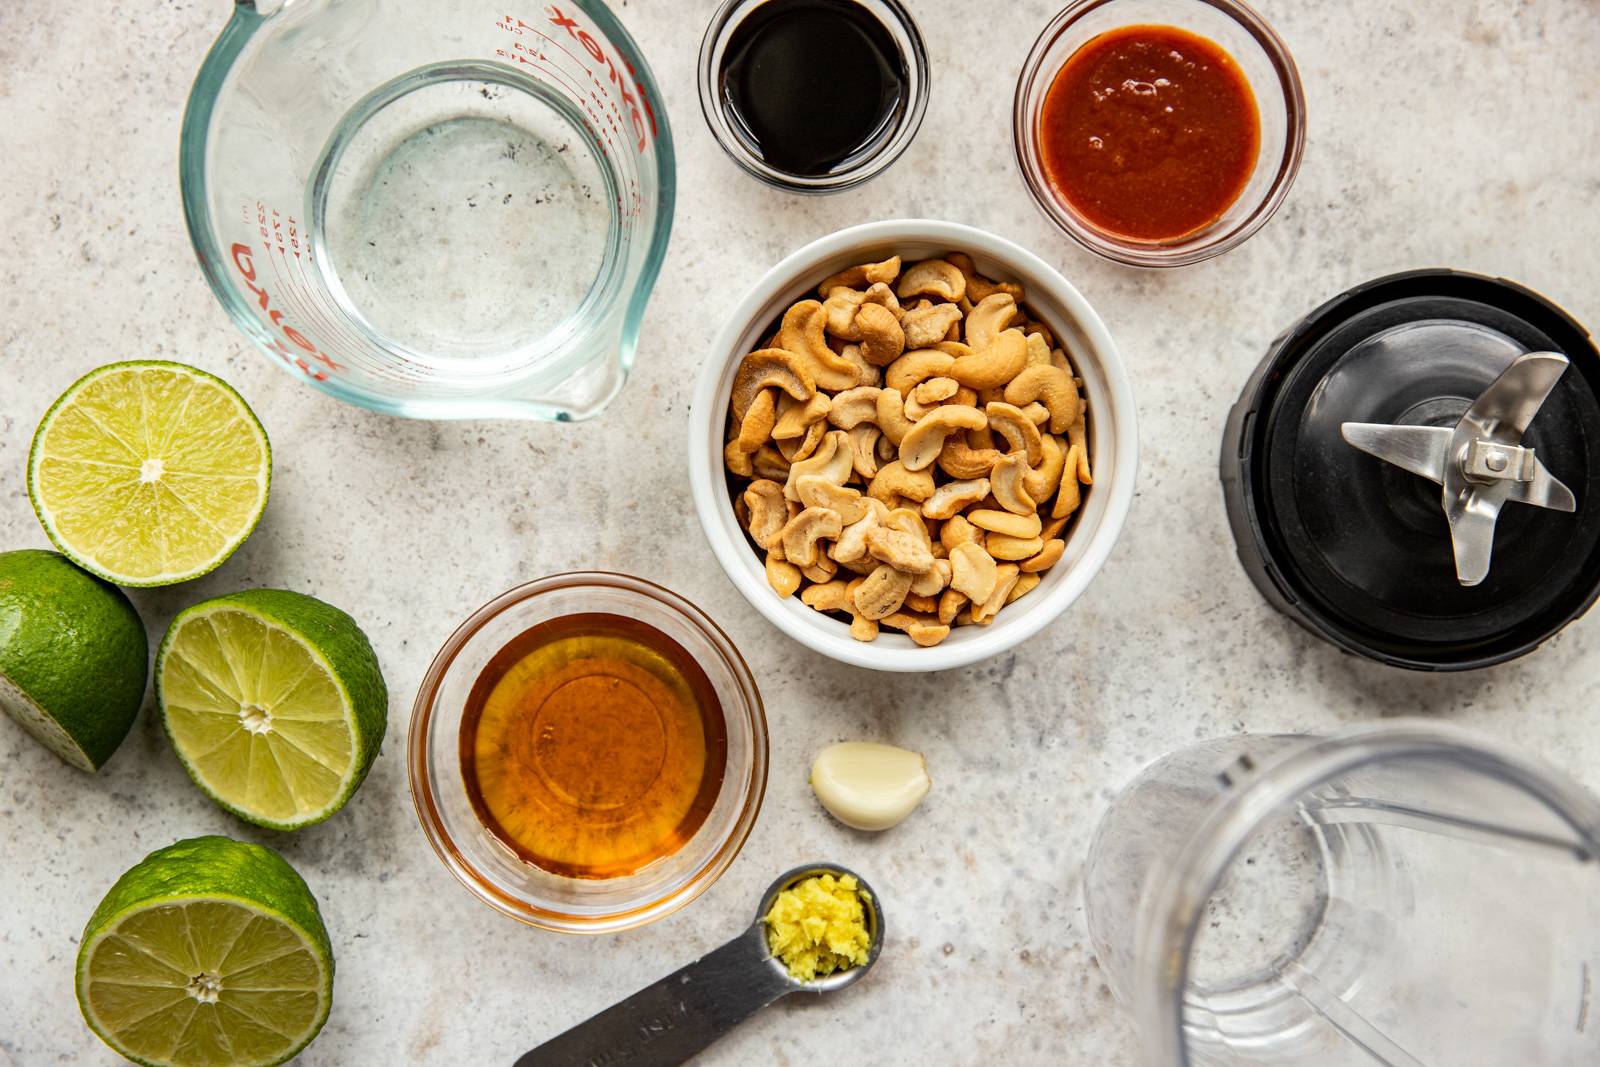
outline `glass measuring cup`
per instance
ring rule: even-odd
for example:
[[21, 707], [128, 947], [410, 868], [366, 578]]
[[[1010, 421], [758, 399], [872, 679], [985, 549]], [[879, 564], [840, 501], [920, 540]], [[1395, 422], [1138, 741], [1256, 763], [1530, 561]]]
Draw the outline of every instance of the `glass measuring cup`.
[[567, 420], [595, 416], [617, 392], [631, 367], [642, 315], [666, 249], [674, 203], [674, 154], [659, 90], [634, 41], [599, 0], [562, 0], [491, 7], [475, 0], [236, 0], [233, 14], [201, 67], [184, 113], [180, 165], [185, 220], [209, 285], [232, 318], [273, 360], [330, 395], [373, 410], [423, 418], [510, 417]]
[[1600, 1017], [1591, 1001], [1600, 966], [1600, 806], [1579, 785], [1495, 743], [1455, 729], [1417, 725], [1362, 729], [1330, 738], [1250, 735], [1207, 742], [1168, 755], [1143, 771], [1113, 802], [1091, 845], [1085, 892], [1090, 935], [1113, 990], [1138, 1021], [1149, 1064], [1425, 1067], [1593, 1063], [1600, 1055]]

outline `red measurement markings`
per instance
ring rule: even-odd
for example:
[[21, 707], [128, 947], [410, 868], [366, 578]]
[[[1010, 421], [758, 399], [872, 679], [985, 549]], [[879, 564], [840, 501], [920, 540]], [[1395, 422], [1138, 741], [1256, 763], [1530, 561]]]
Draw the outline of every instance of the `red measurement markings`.
[[[284, 321], [284, 313], [261, 282], [255, 263], [254, 253], [250, 246], [236, 241], [230, 248], [231, 259], [245, 286], [255, 295], [255, 300], [274, 328], [301, 352], [294, 350], [277, 338], [272, 338], [267, 346], [282, 359], [318, 381], [328, 380], [328, 371], [342, 371], [345, 367], [329, 356], [294, 326]], [[256, 207], [257, 225], [268, 257], [275, 249], [286, 254], [292, 247], [295, 257], [303, 253], [298, 223], [291, 218], [286, 220], [278, 212], [258, 203]]]
[[[639, 152], [647, 149], [650, 139], [659, 134], [654, 108], [632, 64], [622, 59], [622, 67], [626, 72], [626, 78], [610, 55], [588, 30], [552, 3], [546, 10], [549, 25], [567, 30], [569, 37], [577, 42], [596, 64], [602, 64], [607, 81], [618, 89], [636, 138]], [[517, 34], [530, 32], [550, 43], [555, 43], [534, 27], [511, 15], [507, 15], [495, 25], [502, 29]]]
[[[584, 106], [578, 119], [602, 157], [613, 159], [624, 172], [627, 188], [618, 191], [615, 200], [618, 211], [638, 217], [643, 214], [644, 202], [639, 187], [637, 157], [631, 152], [619, 152], [613, 132], [619, 137], [624, 135], [620, 109], [614, 100], [603, 97], [596, 90], [607, 91], [605, 82], [589, 69], [581, 58], [532, 26], [509, 16], [496, 24], [497, 28], [519, 36], [530, 34], [540, 42], [540, 46], [530, 46], [518, 41], [511, 44], [512, 51], [495, 48], [495, 57], [532, 68], [540, 78], [554, 83], [568, 91], [568, 96]], [[574, 83], [568, 72], [561, 68], [546, 47], [571, 60], [596, 88], [586, 89]], [[596, 121], [603, 121], [606, 128], [597, 127]]]

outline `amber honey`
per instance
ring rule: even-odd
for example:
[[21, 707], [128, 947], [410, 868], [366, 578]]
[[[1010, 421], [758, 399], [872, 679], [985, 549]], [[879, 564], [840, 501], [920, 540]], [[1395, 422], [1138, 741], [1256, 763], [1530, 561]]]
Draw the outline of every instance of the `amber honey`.
[[486, 828], [524, 861], [555, 874], [594, 879], [626, 876], [677, 850], [694, 835], [715, 803], [726, 765], [726, 728], [720, 703], [706, 674], [679, 643], [653, 627], [622, 616], [589, 612], [544, 622], [513, 639], [487, 664], [471, 690], [461, 725], [460, 750], [467, 797]]

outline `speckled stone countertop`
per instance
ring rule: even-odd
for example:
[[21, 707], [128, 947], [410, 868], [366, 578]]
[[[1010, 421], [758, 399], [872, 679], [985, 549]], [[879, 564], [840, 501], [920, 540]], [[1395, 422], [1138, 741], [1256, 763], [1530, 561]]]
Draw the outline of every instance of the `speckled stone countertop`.
[[[1012, 2], [998, 24], [985, 5], [919, 0], [912, 5], [931, 52], [933, 92], [924, 127], [909, 152], [881, 178], [846, 194], [805, 200], [760, 187], [727, 162], [702, 124], [694, 91], [695, 55], [713, 1], [630, 0], [618, 6], [661, 80], [680, 151], [676, 230], [630, 384], [602, 419], [585, 425], [415, 423], [373, 415], [320, 396], [271, 366], [234, 329], [203, 284], [182, 223], [175, 172], [180, 114], [193, 73], [228, 12], [225, 0], [74, 4], [7, 0], [0, 12], [0, 549], [47, 545], [24, 494], [24, 456], [37, 419], [58, 392], [91, 367], [116, 358], [180, 358], [227, 377], [256, 408], [275, 444], [273, 496], [259, 530], [228, 564], [197, 583], [133, 595], [155, 638], [187, 603], [242, 587], [269, 584], [311, 593], [350, 610], [370, 633], [392, 689], [388, 740], [364, 788], [337, 818], [288, 837], [258, 832], [215, 809], [188, 783], [148, 707], [122, 751], [94, 778], [70, 769], [0, 718], [0, 1061], [23, 1065], [112, 1061], [79, 1020], [71, 966], [86, 916], [122, 869], [177, 837], [216, 831], [273, 844], [304, 874], [319, 896], [339, 961], [333, 1013], [306, 1064], [501, 1063], [735, 934], [776, 872], [824, 856], [857, 867], [881, 890], [893, 937], [875, 973], [844, 995], [767, 1011], [703, 1057], [707, 1064], [816, 1063], [845, 1046], [881, 1063], [1134, 1064], [1137, 1036], [1110, 996], [1086, 936], [1079, 884], [1090, 835], [1111, 794], [1148, 760], [1195, 739], [1242, 730], [1318, 731], [1407, 713], [1448, 720], [1510, 738], [1600, 787], [1600, 722], [1594, 720], [1600, 616], [1578, 624], [1522, 662], [1466, 676], [1420, 677], [1356, 661], [1311, 638], [1264, 604], [1236, 562], [1217, 483], [1215, 455], [1227, 408], [1272, 337], [1313, 305], [1353, 283], [1393, 270], [1444, 264], [1517, 278], [1600, 325], [1600, 9], [1574, 0], [1260, 0], [1299, 61], [1309, 101], [1309, 136], [1302, 174], [1277, 219], [1242, 249], [1196, 268], [1148, 274], [1099, 262], [1051, 230], [1026, 195], [1011, 155], [1009, 116], [1015, 71], [1054, 2]], [[1132, 517], [1104, 572], [1070, 613], [1010, 656], [940, 676], [884, 676], [828, 662], [781, 636], [739, 597], [709, 553], [693, 515], [683, 461], [689, 387], [712, 334], [753, 277], [798, 245], [847, 224], [910, 214], [989, 227], [1051, 259], [1099, 310], [1123, 349], [1139, 402], [1142, 468]], [[645, 930], [590, 941], [524, 928], [472, 900], [433, 857], [412, 814], [401, 753], [412, 698], [433, 651], [468, 612], [508, 586], [551, 572], [590, 566], [639, 573], [691, 597], [727, 629], [761, 680], [772, 730], [770, 786], [754, 835], [728, 874], [688, 910]], [[820, 811], [804, 781], [815, 749], [843, 738], [875, 738], [926, 751], [936, 788], [911, 821], [880, 837], [846, 831]]]

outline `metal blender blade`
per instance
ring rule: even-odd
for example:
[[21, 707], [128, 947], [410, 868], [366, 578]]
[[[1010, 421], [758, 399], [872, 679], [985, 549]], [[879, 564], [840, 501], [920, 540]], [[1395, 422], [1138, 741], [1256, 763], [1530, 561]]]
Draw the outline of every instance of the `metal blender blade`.
[[1575, 496], [1522, 442], [1523, 435], [1568, 365], [1568, 358], [1554, 351], [1521, 354], [1472, 404], [1454, 428], [1348, 422], [1341, 424], [1342, 438], [1357, 449], [1442, 485], [1442, 505], [1450, 528], [1458, 580], [1465, 586], [1478, 585], [1487, 575], [1490, 567], [1495, 527], [1501, 507], [1509, 500], [1568, 513], [1576, 509]]

